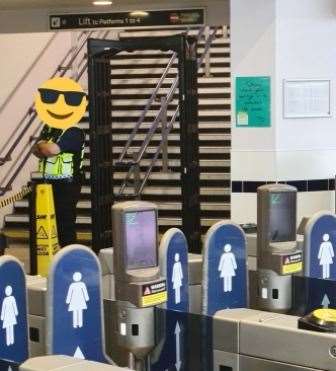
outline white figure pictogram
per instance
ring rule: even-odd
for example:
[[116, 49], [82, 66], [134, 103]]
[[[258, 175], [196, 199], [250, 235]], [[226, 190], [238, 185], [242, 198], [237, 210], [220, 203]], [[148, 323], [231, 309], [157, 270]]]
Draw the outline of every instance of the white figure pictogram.
[[224, 292], [232, 292], [232, 285], [233, 277], [236, 276], [237, 264], [236, 259], [234, 253], [231, 252], [232, 248], [233, 247], [229, 244], [224, 245], [224, 251], [222, 255], [221, 254], [220, 262], [218, 268], [219, 273], [220, 271], [220, 278], [223, 278], [224, 284]]
[[83, 328], [83, 311], [87, 309], [87, 302], [89, 302], [89, 297], [88, 293], [87, 288], [84, 282], [82, 282], [82, 274], [79, 272], [75, 272], [73, 275], [73, 283], [69, 287], [66, 299], [66, 304], [69, 304], [68, 311], [73, 313], [73, 328]]
[[330, 265], [332, 265], [333, 264], [334, 252], [333, 246], [331, 242], [330, 243], [330, 238], [329, 234], [324, 234], [323, 237], [323, 241], [320, 246], [318, 256], [319, 263], [322, 268], [322, 278], [325, 279], [329, 279], [330, 277]]
[[2, 328], [6, 330], [6, 345], [9, 346], [14, 345], [15, 339], [14, 326], [17, 325], [17, 318], [19, 314], [15, 297], [12, 295], [13, 291], [12, 286], [7, 286], [5, 289], [5, 294], [6, 296], [3, 301], [1, 310], [1, 314]]
[[172, 278], [173, 288], [175, 292], [175, 304], [179, 304], [181, 301], [181, 288], [183, 285], [183, 274], [182, 265], [180, 261], [180, 254], [176, 252], [175, 257], [175, 262], [173, 267]]

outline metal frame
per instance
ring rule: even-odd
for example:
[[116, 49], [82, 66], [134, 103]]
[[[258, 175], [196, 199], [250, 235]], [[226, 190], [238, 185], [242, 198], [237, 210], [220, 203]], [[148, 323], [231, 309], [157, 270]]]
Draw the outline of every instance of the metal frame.
[[[181, 34], [175, 36], [132, 39], [117, 41], [89, 39], [88, 44], [89, 68], [89, 93], [91, 160], [91, 191], [93, 230], [92, 229], [93, 240], [92, 244], [95, 251], [112, 246], [111, 222], [111, 207], [116, 198], [113, 191], [113, 176], [114, 168], [112, 160], [111, 115], [112, 104], [111, 100], [110, 71], [110, 59], [121, 51], [150, 50], [174, 51], [178, 59], [179, 82], [178, 80], [179, 92], [180, 142], [181, 150], [181, 179], [182, 201], [182, 228], [187, 238], [191, 252], [201, 252], [200, 199], [198, 137], [198, 109], [197, 76], [198, 67], [197, 54], [197, 39]], [[164, 108], [160, 108], [160, 116], [164, 112]], [[152, 124], [158, 126], [159, 119]], [[135, 165], [133, 161], [129, 166]]]

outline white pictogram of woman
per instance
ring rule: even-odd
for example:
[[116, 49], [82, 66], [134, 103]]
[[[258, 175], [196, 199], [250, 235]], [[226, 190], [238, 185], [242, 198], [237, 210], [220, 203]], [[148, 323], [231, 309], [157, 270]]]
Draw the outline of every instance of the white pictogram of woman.
[[173, 268], [172, 278], [173, 288], [175, 292], [175, 304], [179, 304], [181, 301], [181, 288], [183, 284], [183, 274], [182, 265], [180, 261], [180, 254], [176, 252], [175, 257], [175, 262]]
[[3, 322], [2, 328], [6, 330], [6, 342], [7, 346], [14, 345], [15, 342], [14, 327], [17, 323], [17, 318], [19, 314], [15, 297], [12, 295], [13, 291], [12, 286], [7, 286], [5, 289], [5, 293], [6, 297], [4, 299], [2, 304], [1, 315], [0, 317]]
[[82, 279], [82, 274], [79, 272], [75, 272], [73, 275], [73, 283], [69, 287], [66, 299], [66, 304], [69, 304], [68, 311], [73, 313], [73, 328], [83, 328], [83, 311], [87, 309], [87, 302], [89, 302], [89, 297], [87, 289], [85, 283], [81, 281]]
[[224, 284], [224, 292], [232, 292], [232, 281], [234, 276], [236, 276], [237, 264], [236, 259], [234, 253], [231, 252], [232, 248], [231, 244], [226, 244], [224, 247], [224, 251], [222, 255], [221, 254], [220, 262], [218, 268], [219, 273], [220, 271], [220, 278], [223, 278]]
[[334, 252], [333, 246], [331, 242], [330, 243], [330, 238], [329, 234], [324, 234], [323, 237], [323, 241], [320, 246], [318, 256], [319, 263], [322, 267], [322, 273], [323, 279], [329, 279], [330, 277], [330, 265], [332, 265], [333, 264]]

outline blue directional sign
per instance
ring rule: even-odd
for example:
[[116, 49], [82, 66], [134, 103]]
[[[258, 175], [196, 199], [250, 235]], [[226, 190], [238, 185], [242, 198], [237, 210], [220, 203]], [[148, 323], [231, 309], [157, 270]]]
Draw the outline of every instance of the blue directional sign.
[[188, 363], [188, 358], [187, 354], [188, 348], [187, 343], [188, 345], [188, 313], [185, 313], [177, 311], [166, 311], [158, 309], [160, 315], [165, 317], [166, 326], [164, 335], [162, 351], [158, 355], [154, 355], [150, 358], [152, 359], [151, 371], [160, 371], [167, 370], [186, 371], [190, 370]]
[[309, 221], [305, 229], [304, 242], [305, 247], [304, 250], [304, 263], [305, 275], [308, 277], [336, 280], [336, 216], [328, 212], [321, 212], [314, 215]]
[[307, 277], [293, 276], [292, 286], [293, 284], [293, 308], [291, 314], [301, 316], [308, 314], [317, 309], [326, 308], [331, 308], [336, 309], [336, 282], [332, 280], [319, 279]]
[[101, 362], [106, 362], [104, 342], [101, 284], [101, 272], [98, 260], [92, 251], [84, 246], [73, 245], [62, 250], [56, 255], [51, 268], [48, 281], [48, 353], [72, 356], [78, 358]]
[[167, 285], [168, 299], [166, 305], [166, 309], [175, 310], [189, 312], [189, 296], [188, 292], [189, 288], [188, 271], [188, 248], [187, 241], [182, 231], [173, 227], [165, 233], [162, 238], [159, 251], [160, 255], [160, 267], [162, 276], [166, 277], [167, 281]]
[[246, 241], [244, 232], [238, 225], [222, 221], [217, 223], [209, 229], [206, 238], [204, 250], [202, 293], [202, 312], [206, 315], [212, 315], [222, 309], [247, 307], [248, 302], [247, 281], [247, 264]]
[[10, 362], [17, 363], [22, 363], [29, 357], [28, 350], [28, 336], [27, 313], [27, 296], [25, 274], [21, 264], [15, 258], [3, 255], [0, 259], [0, 359], [4, 361], [9, 361], [6, 371], [12, 366]]

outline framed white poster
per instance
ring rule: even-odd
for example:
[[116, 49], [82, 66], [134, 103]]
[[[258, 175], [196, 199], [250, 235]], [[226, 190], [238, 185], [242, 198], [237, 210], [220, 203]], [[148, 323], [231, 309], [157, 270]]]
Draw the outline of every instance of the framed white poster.
[[284, 118], [318, 118], [331, 117], [331, 80], [324, 79], [318, 80], [303, 79], [301, 80], [284, 80], [283, 88], [284, 92], [284, 100], [283, 104], [284, 114]]

